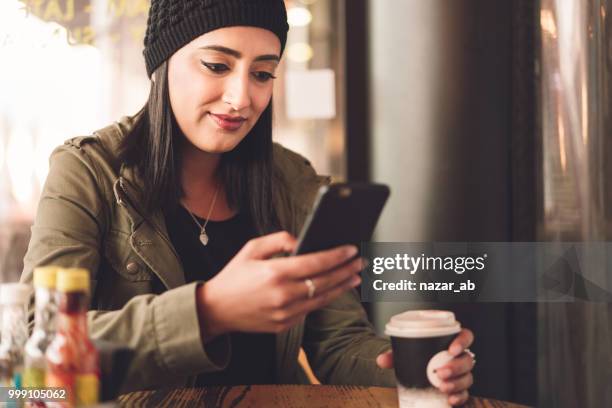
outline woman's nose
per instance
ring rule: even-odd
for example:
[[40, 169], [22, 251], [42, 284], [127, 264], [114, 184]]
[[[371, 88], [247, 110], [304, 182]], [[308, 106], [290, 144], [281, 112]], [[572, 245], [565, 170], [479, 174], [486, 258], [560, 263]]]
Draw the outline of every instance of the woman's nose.
[[229, 79], [226, 89], [223, 96], [223, 101], [232, 106], [233, 110], [240, 111], [250, 106], [251, 102], [251, 97], [249, 87], [249, 80], [248, 75], [237, 75]]

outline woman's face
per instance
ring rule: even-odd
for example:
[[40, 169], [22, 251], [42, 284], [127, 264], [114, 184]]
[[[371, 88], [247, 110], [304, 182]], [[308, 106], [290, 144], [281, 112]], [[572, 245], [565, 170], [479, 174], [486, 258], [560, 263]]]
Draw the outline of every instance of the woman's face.
[[176, 52], [169, 60], [168, 72], [169, 94], [172, 109], [178, 125], [190, 143], [202, 151], [213, 153], [221, 153], [233, 150], [253, 127], [271, 100], [273, 85], [273, 77], [280, 58], [280, 40], [271, 32], [261, 28], [237, 26], [218, 29], [200, 36]]

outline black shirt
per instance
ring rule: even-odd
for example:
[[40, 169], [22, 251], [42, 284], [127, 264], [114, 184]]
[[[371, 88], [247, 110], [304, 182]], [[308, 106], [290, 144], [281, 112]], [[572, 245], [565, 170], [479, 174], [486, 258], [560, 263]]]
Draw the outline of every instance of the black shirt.
[[[210, 241], [204, 247], [199, 239], [200, 229], [186, 209], [180, 205], [175, 213], [165, 212], [165, 219], [170, 239], [181, 260], [187, 283], [199, 280], [206, 281], [214, 277], [234, 256], [248, 240], [257, 236], [256, 230], [249, 218], [241, 213], [227, 220], [221, 221], [209, 221], [205, 228]], [[196, 386], [215, 385], [262, 384], [275, 384], [275, 335], [267, 333], [249, 333], [236, 332], [230, 333], [231, 351], [231, 359], [226, 369], [219, 372], [199, 374]], [[206, 221], [196, 217], [201, 226]]]

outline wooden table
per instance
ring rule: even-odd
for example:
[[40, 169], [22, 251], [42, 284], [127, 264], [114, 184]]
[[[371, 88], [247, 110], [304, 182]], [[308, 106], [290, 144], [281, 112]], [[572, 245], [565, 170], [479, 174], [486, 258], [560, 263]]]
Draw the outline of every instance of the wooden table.
[[[190, 388], [136, 392], [120, 396], [119, 403], [122, 407], [142, 406], [177, 407], [244, 408], [270, 408], [274, 407], [293, 408], [392, 408], [398, 408], [396, 388], [345, 386], [302, 385], [254, 385], [245, 386]], [[516, 404], [481, 398], [471, 397], [466, 407], [483, 408], [519, 408], [524, 407]]]

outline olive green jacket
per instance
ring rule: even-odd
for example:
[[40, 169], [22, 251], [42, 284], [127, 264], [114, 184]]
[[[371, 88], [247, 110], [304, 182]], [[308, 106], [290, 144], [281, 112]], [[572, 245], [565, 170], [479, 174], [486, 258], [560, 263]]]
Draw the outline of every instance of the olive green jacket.
[[[142, 181], [134, 170], [117, 160], [118, 144], [133, 126], [136, 117], [124, 117], [120, 121], [89, 136], [70, 139], [52, 152], [49, 173], [41, 196], [21, 279], [31, 284], [33, 268], [43, 265], [86, 268], [91, 271], [92, 306], [87, 318], [92, 338], [130, 345], [136, 354], [128, 374], [124, 391], [155, 388], [162, 386], [193, 386], [197, 374], [225, 369], [232, 351], [227, 336], [222, 336], [203, 347], [196, 308], [196, 286], [202, 282], [186, 284], [180, 260], [169, 239], [162, 212], [146, 213], [140, 205]], [[391, 371], [378, 368], [375, 362], [376, 355], [390, 347], [387, 340], [376, 337], [355, 292], [348, 292], [326, 307], [312, 312], [300, 324], [276, 336], [276, 374], [278, 383], [298, 383], [303, 376], [297, 360], [300, 345], [304, 349], [315, 374], [323, 383], [394, 386], [394, 377]], [[282, 225], [294, 235], [298, 232], [312, 204], [318, 188], [330, 179], [316, 175], [309, 163], [301, 156], [275, 144], [273, 155], [275, 175], [278, 180], [274, 201]]]

